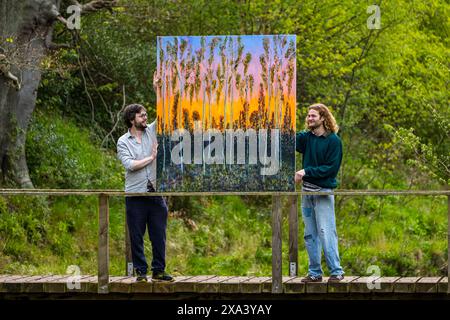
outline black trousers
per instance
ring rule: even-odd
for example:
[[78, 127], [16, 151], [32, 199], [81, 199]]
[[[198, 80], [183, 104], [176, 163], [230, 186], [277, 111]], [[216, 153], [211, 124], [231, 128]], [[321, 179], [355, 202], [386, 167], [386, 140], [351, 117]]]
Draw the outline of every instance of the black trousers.
[[152, 246], [152, 253], [153, 257], [151, 265], [152, 272], [161, 272], [165, 270], [165, 249], [168, 208], [163, 198], [159, 196], [153, 197], [141, 196], [143, 197], [126, 197], [126, 213], [131, 243], [132, 258], [134, 267], [138, 273], [146, 274], [148, 270], [148, 266], [144, 252], [144, 236], [147, 226], [149, 235]]

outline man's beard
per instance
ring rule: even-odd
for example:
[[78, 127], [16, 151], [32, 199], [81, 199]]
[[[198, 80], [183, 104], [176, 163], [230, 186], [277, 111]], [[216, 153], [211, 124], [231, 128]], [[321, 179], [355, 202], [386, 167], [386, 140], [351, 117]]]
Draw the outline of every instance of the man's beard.
[[308, 127], [310, 130], [314, 130], [320, 127], [320, 124], [315, 123], [313, 124], [308, 124]]
[[138, 130], [143, 131], [146, 127], [147, 129], [147, 124], [137, 123], [136, 125], [135, 123], [135, 128]]

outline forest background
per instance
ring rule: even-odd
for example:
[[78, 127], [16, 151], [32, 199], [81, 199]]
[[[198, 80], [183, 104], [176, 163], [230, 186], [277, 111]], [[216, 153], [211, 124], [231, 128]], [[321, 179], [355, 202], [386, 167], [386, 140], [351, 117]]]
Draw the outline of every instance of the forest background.
[[[186, 1], [116, 1], [116, 7], [81, 16], [81, 30], [70, 31], [60, 22], [54, 24], [53, 41], [70, 44], [48, 52], [38, 64], [42, 74], [37, 93], [36, 104], [27, 127], [25, 144], [26, 164], [34, 188], [89, 189], [122, 189], [124, 184], [123, 168], [115, 157], [115, 141], [127, 130], [121, 122], [120, 111], [124, 105], [134, 102], [145, 104], [151, 120], [156, 116], [156, 97], [151, 81], [156, 65], [156, 36], [164, 35], [297, 34], [297, 130], [302, 130], [308, 105], [319, 101], [331, 107], [339, 125], [344, 148], [343, 164], [338, 176], [340, 189], [448, 189], [450, 182], [450, 110], [449, 106], [450, 52], [449, 46], [450, 4], [444, 0], [390, 1], [314, 1], [212, 0]], [[342, 264], [347, 275], [365, 275], [369, 266], [376, 265], [384, 276], [444, 276], [447, 269], [446, 197], [340, 197], [336, 198], [336, 214]], [[174, 274], [271, 275], [271, 198], [238, 196], [220, 197], [199, 197], [168, 198], [170, 213], [167, 245], [168, 271]], [[68, 265], [78, 265], [83, 274], [96, 274], [98, 198], [94, 197], [20, 197], [0, 196], [0, 273], [29, 274], [65, 273]], [[115, 196], [110, 202], [110, 234], [111, 274], [120, 275], [125, 272], [124, 249], [124, 199]], [[307, 255], [302, 241], [303, 223], [299, 220], [299, 274], [307, 273]], [[366, 8], [374, 4], [379, 4], [381, 24], [377, 30]], [[283, 224], [283, 259], [288, 262], [287, 217], [284, 209]], [[1, 187], [22, 187], [16, 180], [7, 178], [3, 164]], [[15, 41], [14, 37], [1, 37], [1, 48]], [[13, 13], [0, 8], [0, 20]], [[147, 258], [151, 256], [150, 246], [146, 239]], [[283, 263], [283, 273], [288, 275], [288, 264]], [[61, 1], [61, 9], [73, 2]], [[297, 168], [301, 168], [301, 157], [297, 155]]]

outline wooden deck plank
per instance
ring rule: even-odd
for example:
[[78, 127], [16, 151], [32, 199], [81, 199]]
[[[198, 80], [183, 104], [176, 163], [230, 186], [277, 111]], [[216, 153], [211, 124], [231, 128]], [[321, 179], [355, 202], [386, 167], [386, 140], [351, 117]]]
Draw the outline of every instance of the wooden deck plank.
[[377, 283], [379, 283], [379, 290], [376, 286], [373, 290], [374, 292], [390, 293], [394, 292], [394, 283], [400, 279], [400, 277], [382, 277], [378, 279], [377, 278]]
[[438, 292], [441, 293], [447, 293], [448, 287], [448, 277], [442, 277], [438, 284]]
[[92, 293], [97, 293], [98, 291], [98, 277], [95, 275], [90, 275], [92, 276], [83, 277], [80, 282], [81, 282], [81, 292]]
[[[12, 286], [12, 285], [9, 284], [12, 280], [23, 277], [22, 275], [5, 275], [1, 278], [0, 283], [0, 293], [3, 292], [8, 292], [8, 288]], [[17, 288], [17, 285], [16, 286]]]
[[68, 288], [68, 287], [67, 283], [71, 281], [72, 275], [58, 275], [60, 276], [55, 276], [45, 282], [44, 283], [44, 291], [48, 293], [61, 293], [75, 291], [73, 290]]
[[374, 292], [377, 285], [379, 284], [381, 277], [369, 277], [363, 276], [365, 277], [360, 277], [354, 280], [349, 283], [349, 292], [352, 293], [352, 292], [357, 293], [370, 293]]
[[0, 284], [0, 292], [18, 293], [23, 292], [23, 283], [27, 280], [31, 279], [36, 276], [28, 275], [9, 275], [9, 276], [2, 278], [2, 282]]
[[[80, 275], [79, 278], [71, 279], [72, 276], [70, 276], [64, 279], [64, 278], [60, 279], [55, 282], [60, 283], [64, 282], [65, 284], [65, 288], [66, 292], [94, 292], [97, 282], [97, 276], [87, 275]], [[75, 282], [76, 281], [80, 282], [79, 283], [79, 289]], [[69, 289], [69, 285], [70, 283], [70, 287]], [[89, 291], [89, 287], [91, 287], [90, 289]]]
[[124, 277], [120, 279], [114, 282], [121, 283], [127, 283], [136, 282], [136, 276], [126, 276], [128, 277]]
[[149, 281], [147, 282], [136, 282], [135, 279], [135, 277], [131, 283], [131, 291], [129, 292], [136, 293], [149, 293], [153, 292], [153, 283], [149, 278]]
[[122, 293], [130, 293], [131, 286], [131, 282], [129, 283], [123, 282], [124, 280], [131, 279], [135, 280], [135, 278], [133, 277], [122, 276], [120, 277], [110, 277], [109, 280], [109, 292]]
[[47, 280], [52, 278], [56, 276], [54, 275], [42, 275], [40, 276], [39, 277], [39, 278], [34, 279], [33, 282], [36, 283], [45, 283]]
[[268, 281], [272, 279], [269, 277], [254, 277], [242, 282], [241, 282], [240, 286], [242, 294], [243, 293], [261, 293], [262, 291], [263, 283]]
[[25, 279], [30, 276], [24, 275], [10, 275], [5, 277], [4, 277], [0, 283], [0, 292], [16, 293], [20, 293], [21, 291], [22, 285], [20, 281], [20, 280]]
[[233, 277], [224, 281], [220, 283], [219, 288], [219, 292], [226, 293], [240, 293], [242, 292], [241, 287], [241, 283], [249, 280], [253, 278], [255, 278], [251, 276], [240, 276], [236, 277]]
[[27, 276], [21, 275], [6, 275], [6, 276], [2, 278], [0, 282], [11, 282], [16, 279], [20, 279], [25, 277]]
[[31, 276], [26, 278], [22, 278], [21, 285], [21, 292], [32, 293], [34, 293], [45, 292], [45, 288], [44, 285], [45, 281], [49, 279], [53, 279], [56, 275], [38, 275], [36, 276]]
[[175, 279], [174, 283], [176, 283], [186, 281], [187, 281], [193, 278], [195, 276], [177, 276], [173, 278]]
[[153, 292], [158, 293], [172, 293], [175, 291], [175, 287], [177, 283], [192, 278], [192, 276], [177, 276], [179, 277], [174, 277], [174, 282], [153, 282]]
[[118, 282], [122, 280], [130, 278], [130, 276], [113, 276], [109, 277], [109, 282], [111, 283]]
[[328, 281], [329, 277], [323, 277], [322, 282], [310, 282], [306, 283], [305, 293], [327, 293]]
[[47, 276], [41, 275], [34, 275], [36, 276], [31, 276], [21, 280], [21, 282], [25, 283], [34, 282], [42, 279], [46, 277]]
[[212, 278], [216, 276], [213, 275], [203, 275], [199, 276], [195, 276], [185, 280], [180, 281], [175, 283], [174, 290], [174, 292], [195, 292], [195, 284], [199, 282], [207, 280]]
[[[68, 293], [69, 292], [96, 292], [97, 282], [97, 276], [87, 275], [79, 275], [79, 278], [72, 279], [73, 275], [61, 275], [61, 278], [55, 279], [41, 279], [44, 283], [53, 282], [47, 287], [51, 287], [53, 291], [59, 292], [63, 292], [62, 289], [64, 286], [64, 292]], [[75, 282], [76, 281], [80, 281], [79, 289]]]
[[130, 293], [131, 291], [132, 283], [135, 283], [136, 279], [136, 277], [130, 276], [128, 277], [123, 277], [113, 278], [109, 285], [109, 290], [110, 292], [119, 293]]
[[297, 277], [290, 279], [283, 283], [283, 292], [288, 293], [305, 293], [305, 289], [306, 287], [305, 283], [301, 282], [301, 279], [304, 277]]
[[416, 283], [415, 288], [415, 292], [420, 293], [437, 293], [438, 291], [438, 284], [442, 277], [423, 277], [418, 281]]
[[[272, 291], [272, 278], [268, 278], [270, 279], [262, 283], [262, 292], [265, 293], [271, 293]], [[282, 284], [283, 284], [291, 279], [295, 278], [296, 277], [284, 276], [282, 278]]]
[[343, 277], [345, 278], [338, 282], [328, 282], [328, 287], [327, 289], [329, 293], [348, 293], [350, 290], [350, 282], [354, 281], [360, 277], [358, 276], [345, 276]]
[[394, 283], [394, 293], [414, 293], [415, 291], [415, 286], [416, 282], [421, 278], [419, 277], [403, 277], [399, 279]]
[[20, 276], [8, 279], [6, 282], [13, 283], [21, 282], [25, 282], [28, 278], [29, 279], [33, 277], [33, 275], [20, 275]]
[[[152, 287], [151, 292], [156, 293], [173, 293], [177, 282], [188, 280], [194, 277], [192, 276], [182, 276], [174, 277], [175, 282], [152, 282], [150, 277], [147, 282], [151, 284], [149, 285], [136, 283], [136, 276], [121, 276], [119, 277], [112, 277], [109, 284], [110, 292], [121, 293], [132, 293], [130, 292], [139, 293], [145, 293], [150, 292], [150, 286]], [[131, 290], [134, 285], [135, 290]]]
[[21, 291], [25, 293], [36, 293], [43, 292], [44, 290], [44, 284], [42, 280], [49, 277], [50, 276], [42, 275], [38, 275], [27, 279], [23, 282]]
[[212, 278], [196, 283], [195, 287], [195, 291], [201, 293], [218, 293], [221, 282], [234, 278], [234, 276], [217, 276]]

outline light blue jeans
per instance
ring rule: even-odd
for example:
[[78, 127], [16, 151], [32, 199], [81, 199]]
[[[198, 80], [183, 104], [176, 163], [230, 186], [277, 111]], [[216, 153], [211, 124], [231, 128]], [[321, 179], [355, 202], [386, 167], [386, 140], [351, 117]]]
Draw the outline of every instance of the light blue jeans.
[[[305, 226], [304, 233], [305, 244], [309, 258], [309, 263], [308, 274], [312, 276], [321, 276], [323, 272], [321, 264], [322, 247], [323, 249], [327, 265], [331, 275], [342, 275], [344, 272], [340, 264], [338, 248], [338, 239], [336, 229], [334, 202], [334, 195], [302, 195], [302, 214]], [[332, 191], [331, 189], [322, 188], [320, 191], [327, 192]]]

